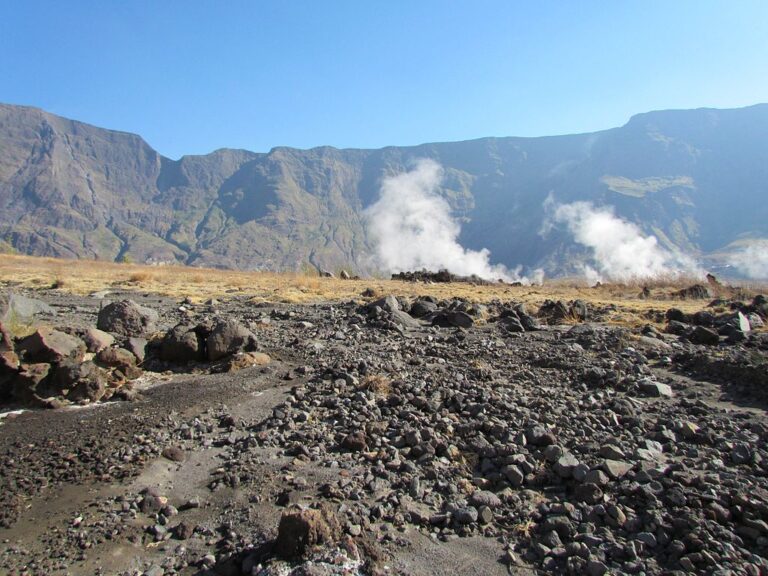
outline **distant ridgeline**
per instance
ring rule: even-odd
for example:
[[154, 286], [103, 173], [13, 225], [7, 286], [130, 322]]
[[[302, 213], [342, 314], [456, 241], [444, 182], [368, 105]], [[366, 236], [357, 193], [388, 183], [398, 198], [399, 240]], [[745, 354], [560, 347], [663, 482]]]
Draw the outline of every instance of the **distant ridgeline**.
[[306, 266], [327, 270], [347, 269], [359, 275], [374, 271], [371, 242], [363, 211], [378, 199], [381, 178], [409, 169], [418, 158], [435, 159], [445, 170], [439, 190], [461, 223], [461, 245], [476, 250], [487, 248], [493, 261], [510, 267], [543, 268], [549, 276], [579, 272], [587, 252], [567, 231], [557, 228], [541, 236], [548, 196], [562, 203], [584, 200], [613, 207], [617, 215], [638, 225], [645, 234], [654, 234], [663, 247], [710, 259], [708, 265], [728, 262], [729, 255], [758, 238], [768, 238], [768, 104], [730, 110], [707, 109], [653, 112], [637, 115], [622, 127], [589, 134], [533, 138], [485, 138], [471, 141], [367, 150], [277, 148], [267, 153], [222, 149], [203, 156], [186, 156], [176, 161], [161, 156], [137, 135], [101, 129], [27, 107], [0, 105], [0, 248], [27, 254], [154, 263], [174, 263], [238, 269], [298, 270]]

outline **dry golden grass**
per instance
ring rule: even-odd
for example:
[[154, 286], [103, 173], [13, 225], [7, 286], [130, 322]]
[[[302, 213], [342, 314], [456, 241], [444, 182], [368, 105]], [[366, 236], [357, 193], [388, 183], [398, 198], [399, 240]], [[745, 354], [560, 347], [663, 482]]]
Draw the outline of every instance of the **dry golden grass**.
[[[411, 283], [380, 279], [344, 280], [297, 273], [248, 272], [173, 266], [148, 266], [86, 260], [67, 260], [0, 254], [0, 283], [35, 288], [55, 287], [77, 294], [116, 289], [139, 290], [180, 298], [188, 297], [197, 302], [210, 298], [221, 298], [234, 293], [246, 296], [257, 302], [304, 303], [328, 301], [363, 300], [362, 293], [368, 289], [375, 297], [388, 294], [407, 297], [430, 295], [440, 299], [463, 298], [486, 303], [494, 300], [522, 302], [534, 309], [547, 300], [567, 300], [581, 299], [595, 306], [615, 305], [617, 309], [609, 318], [610, 322], [634, 325], [647, 323], [653, 312], [662, 312], [673, 306], [689, 313], [701, 309], [704, 302], [671, 300], [669, 295], [674, 291], [693, 284], [696, 280], [686, 279], [645, 284], [651, 292], [648, 298], [639, 298], [644, 284], [606, 284], [596, 288], [585, 285], [583, 281], [572, 279], [549, 280], [542, 286], [474, 285], [466, 283], [438, 284]], [[765, 290], [765, 286], [752, 284], [743, 296]], [[721, 296], [733, 295], [735, 289], [723, 286]]]

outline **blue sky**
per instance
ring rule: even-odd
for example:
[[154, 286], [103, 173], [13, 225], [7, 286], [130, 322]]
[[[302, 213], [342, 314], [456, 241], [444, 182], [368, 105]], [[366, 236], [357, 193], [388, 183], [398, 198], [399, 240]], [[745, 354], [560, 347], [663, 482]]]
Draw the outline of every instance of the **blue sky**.
[[633, 114], [654, 109], [743, 106], [768, 101], [768, 3], [764, 0], [714, 1], [495, 1], [359, 0], [207, 1], [72, 1], [0, 0], [0, 102], [31, 105], [97, 125], [141, 134], [158, 151], [173, 158], [229, 147], [266, 151], [275, 146], [379, 147], [508, 135], [531, 136], [591, 131], [621, 125]]

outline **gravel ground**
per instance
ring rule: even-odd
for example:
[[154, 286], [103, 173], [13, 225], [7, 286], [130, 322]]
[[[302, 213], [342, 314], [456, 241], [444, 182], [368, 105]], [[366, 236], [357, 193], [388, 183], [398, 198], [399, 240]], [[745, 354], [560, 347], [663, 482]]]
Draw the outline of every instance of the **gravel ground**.
[[[390, 298], [373, 304], [255, 305], [238, 296], [198, 306], [145, 294], [109, 294], [106, 299], [130, 298], [158, 312], [158, 335], [180, 323], [193, 325], [219, 318], [236, 320], [255, 335], [255, 349], [270, 356], [271, 362], [238, 370], [200, 361], [179, 364], [160, 359], [151, 344], [133, 399], [7, 414], [0, 424], [0, 571], [9, 574], [483, 574], [570, 573], [574, 574], [765, 573], [768, 569], [768, 462], [764, 388], [768, 342], [765, 332], [734, 334], [723, 327], [734, 315], [725, 310], [704, 319], [716, 342], [697, 345], [703, 317], [688, 318], [665, 334], [651, 329], [634, 331], [602, 324], [599, 312], [573, 306], [566, 326], [550, 316], [534, 318], [510, 303], [405, 302]], [[294, 510], [328, 509], [328, 533], [302, 555], [281, 559], [273, 542], [287, 536], [280, 519]], [[94, 327], [104, 301], [50, 290], [27, 294], [51, 304], [57, 313], [41, 319], [58, 328]]]

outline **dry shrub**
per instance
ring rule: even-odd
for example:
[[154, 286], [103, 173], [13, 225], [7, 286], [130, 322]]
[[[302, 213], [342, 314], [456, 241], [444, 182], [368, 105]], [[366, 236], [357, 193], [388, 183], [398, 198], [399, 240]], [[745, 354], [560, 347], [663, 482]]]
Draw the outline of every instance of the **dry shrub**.
[[52, 290], [53, 289], [59, 289], [64, 288], [66, 287], [68, 283], [65, 279], [61, 277], [56, 277], [58, 278], [55, 278], [51, 285]]
[[130, 275], [128, 281], [131, 283], [135, 283], [139, 284], [148, 282], [153, 279], [153, 274], [147, 271], [136, 271]]
[[391, 390], [391, 380], [383, 375], [368, 375], [363, 378], [360, 387], [373, 393], [378, 396], [386, 396], [390, 394]]

